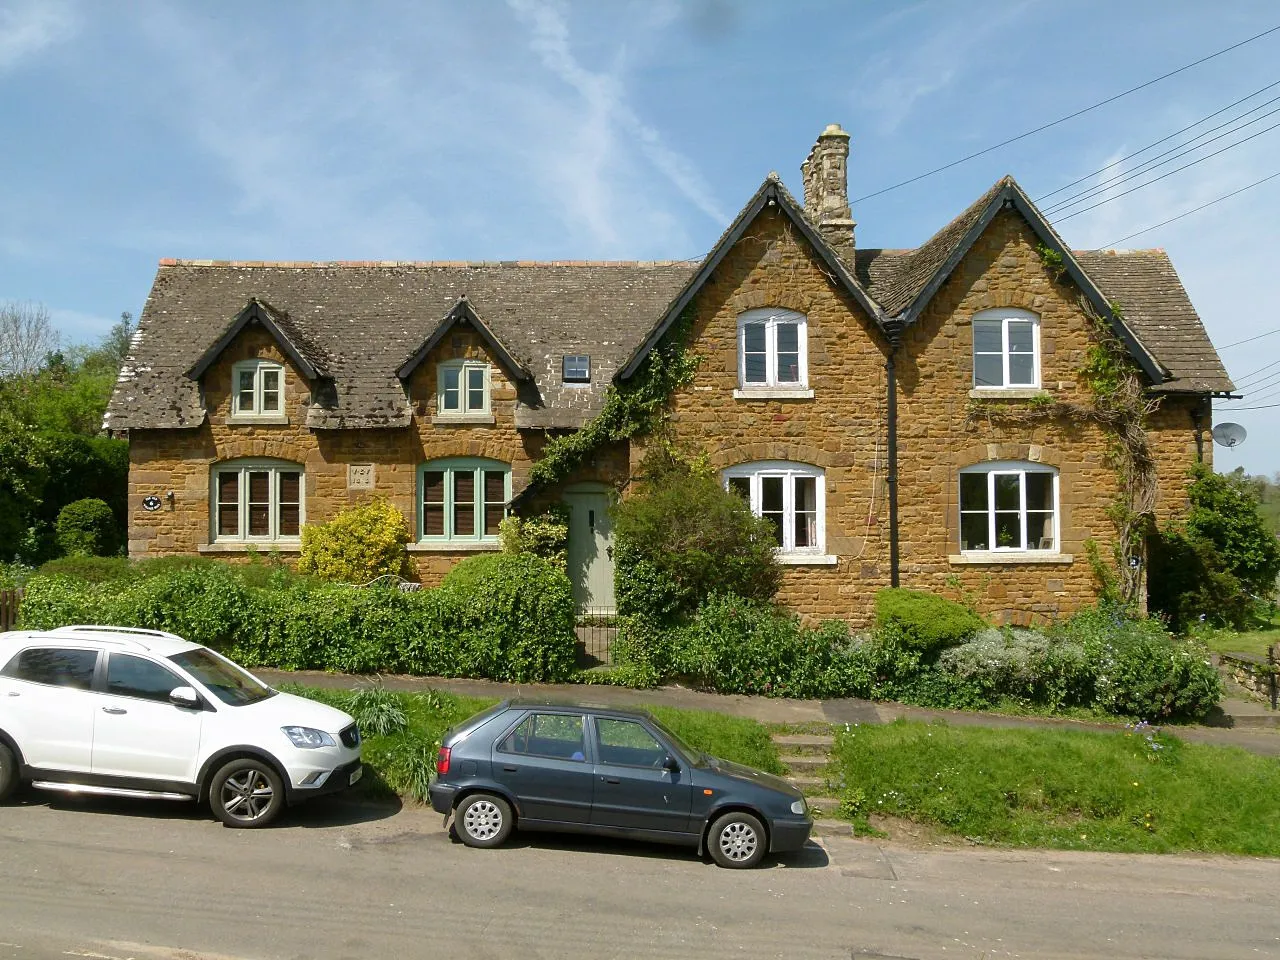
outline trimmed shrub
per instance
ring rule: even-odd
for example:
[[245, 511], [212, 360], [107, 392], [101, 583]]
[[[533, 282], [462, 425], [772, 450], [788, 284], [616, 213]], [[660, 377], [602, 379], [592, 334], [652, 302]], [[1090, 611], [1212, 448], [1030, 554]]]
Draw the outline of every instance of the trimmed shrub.
[[120, 533], [116, 519], [109, 505], [101, 499], [85, 498], [68, 504], [59, 511], [56, 523], [56, 539], [58, 546], [66, 555], [104, 557], [115, 555], [120, 549]]
[[938, 662], [938, 668], [947, 675], [974, 686], [992, 704], [1009, 697], [1026, 703], [1043, 704], [1055, 709], [1088, 705], [1093, 700], [1093, 679], [1083, 646], [1071, 639], [1052, 640], [1039, 631], [1011, 628], [985, 628], [970, 641], [943, 651]]
[[637, 493], [621, 501], [613, 510], [615, 575], [618, 609], [622, 615], [640, 615], [665, 624], [692, 614], [705, 599], [718, 592], [764, 601], [771, 600], [779, 587], [781, 572], [774, 555], [775, 542], [771, 523], [755, 516], [740, 497], [725, 490], [716, 479], [674, 464], [643, 481]]
[[61, 576], [92, 584], [110, 581], [132, 579], [137, 576], [135, 566], [127, 558], [118, 556], [108, 557], [78, 555], [51, 560], [40, 566], [37, 574], [41, 577]]
[[569, 511], [566, 505], [556, 504], [541, 514], [526, 518], [513, 515], [505, 518], [499, 523], [499, 533], [504, 552], [511, 554], [529, 553], [548, 561], [561, 570], [567, 570], [567, 550], [569, 527]]
[[529, 554], [488, 554], [466, 559], [449, 571], [438, 591], [449, 628], [456, 632], [465, 674], [508, 680], [529, 679], [535, 676], [545, 679], [566, 679], [573, 671], [576, 654], [575, 605], [568, 575], [550, 562]]
[[405, 545], [410, 538], [409, 524], [401, 512], [386, 498], [375, 498], [364, 503], [341, 511], [326, 523], [304, 525], [301, 537], [301, 553], [298, 565], [299, 573], [314, 575], [325, 580], [358, 584], [364, 584], [386, 574], [402, 575], [407, 572], [408, 558]]
[[927, 592], [900, 588], [889, 588], [878, 591], [875, 601], [875, 621], [878, 628], [893, 627], [898, 630], [903, 644], [927, 656], [971, 639], [985, 624], [978, 616], [961, 604]]

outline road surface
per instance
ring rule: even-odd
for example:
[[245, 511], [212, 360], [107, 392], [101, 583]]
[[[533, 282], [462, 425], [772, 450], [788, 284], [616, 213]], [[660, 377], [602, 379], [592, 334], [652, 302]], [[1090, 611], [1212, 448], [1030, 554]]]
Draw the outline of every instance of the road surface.
[[1202, 960], [1280, 957], [1280, 860], [1162, 857], [902, 847], [835, 837], [761, 871], [725, 871], [679, 849], [561, 837], [527, 838], [499, 851], [475, 851], [449, 841], [437, 816], [421, 809], [392, 810], [321, 802], [292, 811], [283, 827], [262, 831], [227, 830], [191, 806], [49, 800], [36, 794], [0, 811], [0, 960], [64, 960], [68, 957], [123, 958], [473, 958], [832, 958], [942, 960], [1149, 958]]

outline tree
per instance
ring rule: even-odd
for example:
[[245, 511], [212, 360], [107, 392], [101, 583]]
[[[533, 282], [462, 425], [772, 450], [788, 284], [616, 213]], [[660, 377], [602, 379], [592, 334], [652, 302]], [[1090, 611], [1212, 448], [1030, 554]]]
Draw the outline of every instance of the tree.
[[49, 312], [43, 305], [30, 302], [8, 301], [0, 304], [0, 377], [22, 376], [36, 371], [48, 355], [57, 350], [60, 338], [52, 325]]

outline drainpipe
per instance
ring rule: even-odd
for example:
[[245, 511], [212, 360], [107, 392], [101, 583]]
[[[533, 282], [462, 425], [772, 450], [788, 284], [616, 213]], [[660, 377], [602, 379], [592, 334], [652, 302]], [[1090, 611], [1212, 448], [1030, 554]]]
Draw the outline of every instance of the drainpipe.
[[888, 465], [886, 478], [889, 507], [890, 586], [895, 588], [899, 587], [899, 542], [897, 473], [898, 469], [897, 454], [897, 396], [895, 359], [898, 343], [896, 336], [890, 342], [890, 349], [885, 366], [887, 374], [887, 434]]

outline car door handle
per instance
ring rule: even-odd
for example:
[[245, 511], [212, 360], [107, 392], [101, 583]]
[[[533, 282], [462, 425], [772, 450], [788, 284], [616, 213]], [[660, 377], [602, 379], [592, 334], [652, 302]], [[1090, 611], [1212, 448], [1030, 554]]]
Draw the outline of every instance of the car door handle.
[[504, 765], [502, 769], [505, 772], [518, 772], [518, 767], [508, 765]]
[[620, 784], [620, 779], [611, 777], [601, 777], [605, 782], [611, 784]]
[[104, 713], [115, 715], [122, 715], [127, 714], [127, 710], [123, 708], [113, 707], [102, 707]]

